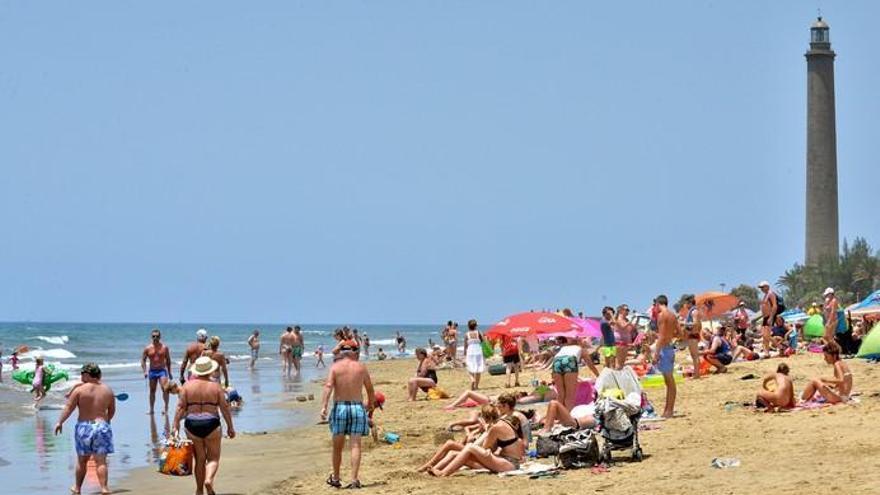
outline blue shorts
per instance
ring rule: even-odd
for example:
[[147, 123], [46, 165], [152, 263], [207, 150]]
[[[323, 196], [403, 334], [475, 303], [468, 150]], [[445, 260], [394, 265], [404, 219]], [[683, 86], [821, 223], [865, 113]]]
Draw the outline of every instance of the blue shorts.
[[106, 455], [114, 452], [112, 430], [110, 424], [104, 421], [82, 421], [76, 423], [74, 435], [76, 452], [79, 456], [98, 455]]
[[150, 369], [148, 373], [148, 377], [150, 381], [160, 380], [164, 378], [168, 380], [169, 376], [166, 369], [162, 368], [160, 369]]
[[361, 402], [351, 401], [336, 401], [334, 404], [329, 417], [329, 424], [332, 435], [356, 435], [365, 436], [369, 434], [368, 416]]
[[674, 371], [675, 349], [672, 345], [667, 345], [660, 350], [660, 359], [656, 366], [659, 372], [665, 374], [670, 374]]

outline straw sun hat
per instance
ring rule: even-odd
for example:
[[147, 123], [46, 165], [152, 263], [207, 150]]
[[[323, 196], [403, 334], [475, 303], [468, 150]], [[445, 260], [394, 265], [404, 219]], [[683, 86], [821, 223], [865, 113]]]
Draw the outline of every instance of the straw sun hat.
[[219, 367], [218, 363], [208, 356], [203, 356], [198, 358], [190, 368], [191, 373], [198, 376], [206, 376], [215, 372]]

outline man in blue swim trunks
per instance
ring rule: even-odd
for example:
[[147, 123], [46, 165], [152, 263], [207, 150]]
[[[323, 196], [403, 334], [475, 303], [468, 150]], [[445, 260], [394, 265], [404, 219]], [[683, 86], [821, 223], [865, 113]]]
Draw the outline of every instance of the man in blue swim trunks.
[[673, 373], [674, 369], [675, 349], [672, 343], [675, 338], [680, 336], [680, 330], [677, 317], [668, 309], [668, 298], [664, 295], [659, 295], [656, 300], [659, 309], [658, 322], [658, 334], [654, 359], [654, 365], [663, 376], [666, 387], [666, 401], [663, 416], [665, 418], [672, 418], [674, 411], [674, 405], [677, 391]]
[[[151, 333], [151, 344], [145, 347], [142, 354], [141, 366], [144, 374], [144, 378], [149, 380], [149, 413], [151, 416], [154, 412], [154, 406], [157, 384], [161, 385], [163, 393], [164, 405], [163, 415], [167, 415], [169, 404], [169, 393], [167, 385], [171, 375], [171, 363], [170, 352], [167, 346], [161, 342], [161, 333], [159, 329], [154, 329]], [[149, 360], [149, 370], [146, 368]]]
[[115, 413], [115, 398], [112, 390], [101, 382], [101, 369], [94, 363], [87, 363], [81, 369], [82, 384], [73, 390], [54, 430], [56, 435], [62, 433], [62, 425], [72, 413], [74, 409], [78, 409], [78, 418], [74, 435], [77, 458], [75, 485], [69, 489], [73, 494], [79, 494], [86, 474], [86, 468], [89, 457], [94, 460], [102, 495], [111, 493], [108, 487], [108, 472], [106, 456], [114, 452], [112, 431], [110, 423]]
[[[361, 437], [369, 434], [369, 413], [373, 410], [376, 400], [370, 376], [366, 367], [356, 359], [357, 348], [346, 345], [339, 348], [340, 357], [330, 368], [323, 392], [321, 416], [322, 420], [328, 420], [332, 436], [332, 461], [333, 471], [326, 481], [329, 486], [341, 488], [340, 473], [342, 454], [346, 436], [350, 437], [352, 480], [345, 488], [362, 488], [358, 477], [361, 458]], [[331, 392], [335, 401], [328, 417], [328, 406]], [[368, 402], [364, 408], [362, 389], [366, 390]]]

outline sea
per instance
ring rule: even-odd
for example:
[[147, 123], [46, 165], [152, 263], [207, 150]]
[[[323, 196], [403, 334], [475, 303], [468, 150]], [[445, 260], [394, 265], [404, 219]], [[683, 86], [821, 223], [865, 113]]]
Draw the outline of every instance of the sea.
[[[301, 324], [306, 349], [300, 377], [288, 379], [282, 375], [278, 352], [278, 340], [287, 324], [131, 323], [51, 323], [13, 322], [0, 324], [0, 350], [3, 367], [0, 385], [0, 477], [3, 494], [36, 493], [64, 493], [72, 483], [76, 460], [72, 432], [76, 419], [75, 414], [66, 422], [62, 435], [54, 435], [54, 427], [65, 401], [64, 394], [79, 378], [79, 369], [84, 363], [95, 362], [102, 368], [104, 382], [117, 394], [128, 394], [128, 400], [118, 402], [116, 416], [112, 422], [116, 452], [108, 458], [111, 484], [133, 469], [157, 465], [164, 439], [169, 429], [169, 418], [163, 417], [161, 392], [157, 393], [155, 415], [148, 415], [148, 386], [140, 368], [140, 358], [154, 328], [161, 329], [163, 342], [170, 348], [175, 376], [186, 347], [195, 340], [195, 332], [202, 327], [222, 340], [220, 348], [230, 360], [230, 383], [243, 396], [244, 406], [232, 414], [239, 433], [258, 433], [298, 427], [314, 421], [314, 408], [281, 405], [295, 401], [297, 396], [316, 393], [327, 368], [317, 368], [313, 352], [320, 344], [328, 352], [335, 344], [332, 336], [337, 324]], [[347, 325], [369, 336], [371, 359], [381, 347], [391, 360], [411, 358], [414, 347], [429, 345], [430, 338], [437, 342], [442, 325]], [[35, 356], [41, 355], [46, 363], [70, 372], [70, 380], [54, 384], [38, 410], [34, 408], [29, 386], [14, 381], [8, 360], [12, 351], [26, 345], [29, 351], [21, 355], [20, 368], [33, 369]], [[254, 371], [247, 368], [250, 356], [246, 341], [255, 328], [261, 331], [261, 352]], [[407, 339], [407, 352], [398, 353], [396, 343], [397, 331]], [[94, 477], [87, 476], [84, 493], [98, 490]], [[172, 395], [169, 411], [172, 416], [176, 402]], [[325, 362], [330, 365], [331, 359], [325, 355]]]

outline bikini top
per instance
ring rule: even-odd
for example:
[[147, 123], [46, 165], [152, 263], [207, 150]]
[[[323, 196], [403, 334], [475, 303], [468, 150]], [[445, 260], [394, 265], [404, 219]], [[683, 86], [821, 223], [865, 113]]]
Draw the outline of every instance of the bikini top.
[[513, 438], [505, 440], [496, 440], [495, 447], [496, 449], [500, 448], [502, 449], [512, 445], [520, 439], [522, 433], [520, 429], [514, 428], [512, 424], [506, 419], [500, 420], [509, 425], [514, 431], [515, 435]]

